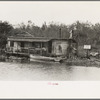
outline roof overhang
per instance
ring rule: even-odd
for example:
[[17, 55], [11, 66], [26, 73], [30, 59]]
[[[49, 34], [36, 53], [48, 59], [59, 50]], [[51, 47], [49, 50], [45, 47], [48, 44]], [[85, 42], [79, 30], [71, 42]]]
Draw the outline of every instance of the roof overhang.
[[10, 41], [14, 41], [19, 42], [17, 41], [22, 42], [20, 41], [25, 42], [47, 42], [51, 40], [47, 38], [35, 38], [23, 37], [8, 37], [8, 39], [6, 40]]
[[20, 41], [25, 42], [43, 42], [56, 41], [54, 40], [59, 41], [57, 40], [66, 41], [71, 41], [75, 43], [76, 43], [76, 41], [72, 39], [54, 39], [41, 37], [17, 37], [13, 36], [13, 38], [11, 35], [10, 38], [9, 36], [7, 40], [10, 41], [22, 42]]

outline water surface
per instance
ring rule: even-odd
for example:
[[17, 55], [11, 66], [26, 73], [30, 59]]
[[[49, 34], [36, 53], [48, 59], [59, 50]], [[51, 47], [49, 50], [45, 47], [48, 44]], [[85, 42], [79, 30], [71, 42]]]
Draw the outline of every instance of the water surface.
[[99, 67], [95, 67], [94, 65], [94, 67], [78, 66], [69, 66], [65, 64], [56, 63], [44, 62], [39, 63], [39, 62], [20, 63], [12, 62], [0, 62], [0, 81], [85, 81], [83, 80], [87, 81], [91, 80], [92, 81], [100, 80], [100, 69]]

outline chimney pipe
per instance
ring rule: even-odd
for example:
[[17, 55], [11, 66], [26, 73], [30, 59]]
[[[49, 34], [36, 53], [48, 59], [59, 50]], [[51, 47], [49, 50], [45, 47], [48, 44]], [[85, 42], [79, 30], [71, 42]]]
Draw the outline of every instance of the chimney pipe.
[[61, 39], [62, 38], [61, 27], [59, 30], [59, 39]]

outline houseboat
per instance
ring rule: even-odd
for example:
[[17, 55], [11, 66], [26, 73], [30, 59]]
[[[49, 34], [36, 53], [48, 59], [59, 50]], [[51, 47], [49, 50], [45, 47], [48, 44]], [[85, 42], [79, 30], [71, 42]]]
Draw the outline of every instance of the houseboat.
[[38, 37], [34, 37], [30, 35], [29, 36], [27, 35], [28, 36], [22, 35], [18, 35], [16, 36], [12, 36], [8, 37], [7, 41], [6, 50], [6, 54], [9, 59], [10, 56], [23, 57], [30, 58], [30, 60], [31, 60], [35, 61], [33, 60], [49, 61], [53, 61], [58, 62], [63, 60], [67, 58], [68, 57], [71, 50], [71, 49], [68, 48], [70, 47], [75, 48], [75, 51], [74, 49], [72, 49], [76, 52], [76, 41], [72, 39], [63, 39], [59, 38], [55, 39], [54, 37], [54, 39], [50, 38]]

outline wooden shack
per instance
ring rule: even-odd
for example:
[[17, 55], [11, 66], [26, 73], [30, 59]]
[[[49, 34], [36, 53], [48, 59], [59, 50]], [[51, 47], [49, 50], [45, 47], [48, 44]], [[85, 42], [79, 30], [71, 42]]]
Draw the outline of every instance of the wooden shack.
[[20, 55], [22, 56], [27, 55], [29, 56], [31, 54], [36, 56], [40, 55], [38, 56], [48, 56], [46, 57], [53, 56], [66, 56], [64, 57], [68, 56], [71, 51], [70, 49], [69, 51], [69, 47], [72, 48], [74, 49], [72, 50], [76, 49], [76, 41], [75, 41], [71, 39], [53, 39], [41, 37], [25, 36], [10, 36], [9, 38], [8, 36], [6, 48], [6, 53], [10, 55], [10, 54], [13, 55]]

